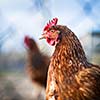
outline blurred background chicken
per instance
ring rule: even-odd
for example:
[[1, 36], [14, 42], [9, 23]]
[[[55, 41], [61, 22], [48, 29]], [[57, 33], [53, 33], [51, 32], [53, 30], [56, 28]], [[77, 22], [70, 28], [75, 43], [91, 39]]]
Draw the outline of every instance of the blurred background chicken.
[[47, 73], [49, 62], [49, 57], [48, 56], [43, 54], [44, 53], [41, 53], [34, 39], [30, 38], [29, 36], [25, 36], [24, 42], [27, 48], [26, 47], [27, 51], [27, 57], [26, 70], [29, 76], [33, 83], [36, 83], [42, 86], [42, 87], [46, 87]]
[[68, 27], [61, 25], [56, 25], [58, 20], [59, 19], [55, 18], [53, 20], [48, 23], [45, 27], [43, 31], [42, 38], [45, 38], [48, 43], [53, 46], [55, 46], [55, 50], [52, 56], [51, 61], [49, 66], [47, 82], [46, 93], [46, 100], [100, 100], [100, 67], [96, 65], [94, 65], [88, 62], [83, 49], [80, 42], [76, 36]]

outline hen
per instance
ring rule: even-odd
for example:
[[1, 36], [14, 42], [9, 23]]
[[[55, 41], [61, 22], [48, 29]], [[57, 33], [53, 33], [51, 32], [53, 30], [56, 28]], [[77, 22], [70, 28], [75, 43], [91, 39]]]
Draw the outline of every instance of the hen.
[[44, 87], [46, 87], [47, 73], [48, 68], [49, 64], [49, 62], [50, 58], [42, 53], [40, 51], [36, 43], [33, 39], [28, 36], [25, 36], [24, 41], [25, 45], [26, 43], [27, 51], [27, 62], [26, 69], [28, 73], [28, 74], [31, 79], [33, 83], [36, 83]]
[[49, 22], [45, 27], [43, 31], [42, 38], [39, 39], [45, 38], [48, 43], [53, 46], [55, 46], [55, 50], [52, 56], [49, 67], [47, 80], [46, 95], [46, 100], [100, 100], [100, 67], [96, 65], [94, 65], [88, 62], [81, 44], [75, 34], [66, 26], [61, 25], [57, 25], [58, 18], [54, 18], [51, 22], [50, 20]]

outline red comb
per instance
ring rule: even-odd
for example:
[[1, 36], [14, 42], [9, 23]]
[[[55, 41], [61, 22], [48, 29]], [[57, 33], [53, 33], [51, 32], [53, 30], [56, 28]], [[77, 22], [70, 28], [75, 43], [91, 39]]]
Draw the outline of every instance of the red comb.
[[58, 21], [58, 18], [53, 18], [53, 20], [49, 21], [49, 24], [48, 22], [44, 29], [44, 31], [48, 30], [48, 28], [50, 28], [52, 26], [56, 25]]
[[24, 41], [24, 42], [26, 45], [29, 39], [29, 36], [25, 36]]

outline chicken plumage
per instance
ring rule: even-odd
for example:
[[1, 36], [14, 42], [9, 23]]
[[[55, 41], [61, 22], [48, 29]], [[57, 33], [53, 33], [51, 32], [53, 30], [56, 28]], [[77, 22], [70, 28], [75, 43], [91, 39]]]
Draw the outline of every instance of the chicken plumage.
[[100, 67], [96, 65], [94, 65], [88, 62], [81, 44], [79, 40], [73, 32], [66, 26], [60, 25], [56, 25], [57, 23], [57, 17], [47, 24], [47, 25], [44, 29], [42, 36], [44, 36], [40, 39], [45, 38], [50, 45], [55, 46], [55, 50], [52, 56], [49, 67], [48, 72], [47, 82], [46, 93], [46, 100], [100, 100]]
[[26, 70], [29, 76], [33, 83], [36, 83], [44, 87], [46, 87], [47, 73], [48, 68], [49, 64], [49, 60], [50, 60], [49, 56], [45, 55], [46, 54], [41, 53], [34, 39], [30, 38], [29, 36], [25, 36], [24, 42], [27, 48], [26, 47], [27, 51], [27, 59], [26, 66]]

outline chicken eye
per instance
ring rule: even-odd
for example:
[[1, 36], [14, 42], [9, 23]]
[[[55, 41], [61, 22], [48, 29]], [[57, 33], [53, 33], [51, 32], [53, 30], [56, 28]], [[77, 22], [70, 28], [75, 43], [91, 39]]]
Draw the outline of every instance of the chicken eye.
[[51, 32], [56, 32], [53, 30], [51, 30]]

